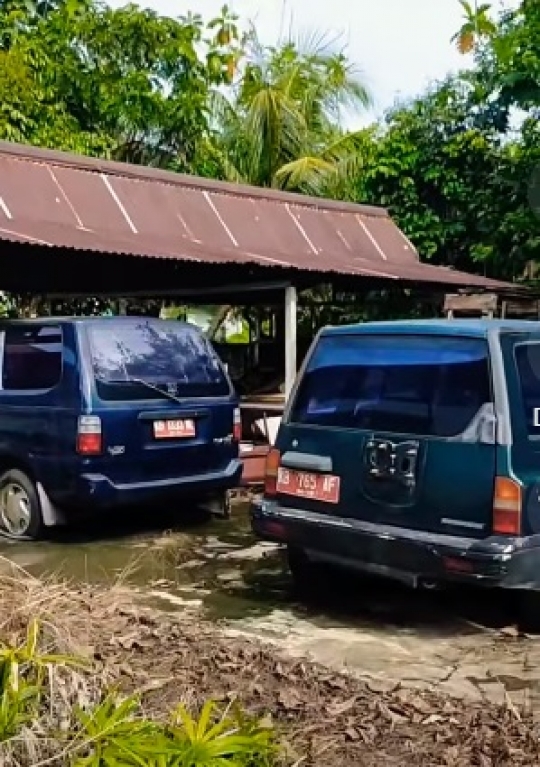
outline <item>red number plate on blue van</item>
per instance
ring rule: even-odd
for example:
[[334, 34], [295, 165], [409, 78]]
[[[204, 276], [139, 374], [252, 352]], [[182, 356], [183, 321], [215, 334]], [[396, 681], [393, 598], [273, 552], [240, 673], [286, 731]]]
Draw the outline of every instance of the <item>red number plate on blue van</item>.
[[328, 503], [336, 504], [339, 502], [340, 490], [340, 478], [336, 476], [317, 474], [295, 471], [280, 467], [278, 471], [276, 490], [280, 493]]
[[174, 420], [165, 420], [155, 421], [153, 425], [154, 429], [154, 435], [156, 439], [188, 438], [196, 436], [195, 422], [191, 419], [176, 419]]

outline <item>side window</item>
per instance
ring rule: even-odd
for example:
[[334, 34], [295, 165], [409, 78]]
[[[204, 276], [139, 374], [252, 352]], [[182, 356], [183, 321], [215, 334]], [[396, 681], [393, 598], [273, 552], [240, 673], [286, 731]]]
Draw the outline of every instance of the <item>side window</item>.
[[48, 325], [32, 325], [20, 324], [5, 328], [4, 335], [2, 370], [2, 390], [7, 391], [42, 390], [51, 389], [59, 383], [62, 371], [62, 332], [60, 327]]
[[539, 433], [539, 428], [537, 424], [540, 405], [540, 343], [523, 343], [515, 346], [515, 356], [525, 420], [529, 436], [537, 437]]
[[322, 339], [306, 372], [290, 414], [290, 421], [304, 424], [442, 437], [456, 436], [464, 431], [483, 405], [491, 401], [490, 377], [486, 343], [479, 339], [436, 337], [329, 337]]

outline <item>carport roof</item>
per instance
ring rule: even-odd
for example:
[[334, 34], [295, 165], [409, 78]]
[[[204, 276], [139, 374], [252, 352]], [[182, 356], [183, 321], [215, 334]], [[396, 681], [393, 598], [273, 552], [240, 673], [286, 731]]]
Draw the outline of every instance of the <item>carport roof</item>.
[[56, 249], [168, 259], [189, 263], [256, 266], [276, 275], [282, 270], [318, 273], [325, 280], [335, 275], [419, 282], [448, 286], [503, 290], [512, 287], [504, 283], [442, 267], [422, 264], [414, 247], [383, 209], [215, 181], [151, 168], [105, 161], [0, 141], [0, 240]]

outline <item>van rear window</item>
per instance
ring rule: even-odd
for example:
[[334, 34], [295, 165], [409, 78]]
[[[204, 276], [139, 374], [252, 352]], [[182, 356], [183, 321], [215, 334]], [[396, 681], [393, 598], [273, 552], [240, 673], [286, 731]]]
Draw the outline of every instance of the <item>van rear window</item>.
[[482, 339], [430, 336], [337, 335], [322, 337], [309, 362], [291, 411], [289, 421], [308, 425], [371, 430], [430, 436], [449, 437], [462, 434], [483, 404], [491, 401], [491, 392], [487, 342]]
[[99, 396], [103, 399], [150, 399], [168, 396], [189, 397], [224, 396], [230, 394], [230, 385], [217, 355], [209, 342], [197, 328], [175, 321], [167, 321], [149, 318], [136, 318], [120, 321], [108, 320], [89, 325], [88, 330], [94, 374], [97, 384]]

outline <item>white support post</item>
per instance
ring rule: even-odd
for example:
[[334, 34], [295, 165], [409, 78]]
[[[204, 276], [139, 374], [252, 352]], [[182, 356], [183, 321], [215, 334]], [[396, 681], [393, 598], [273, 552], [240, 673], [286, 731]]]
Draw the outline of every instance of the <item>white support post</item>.
[[289, 397], [295, 381], [297, 369], [297, 292], [295, 286], [288, 286], [285, 290], [285, 398]]

